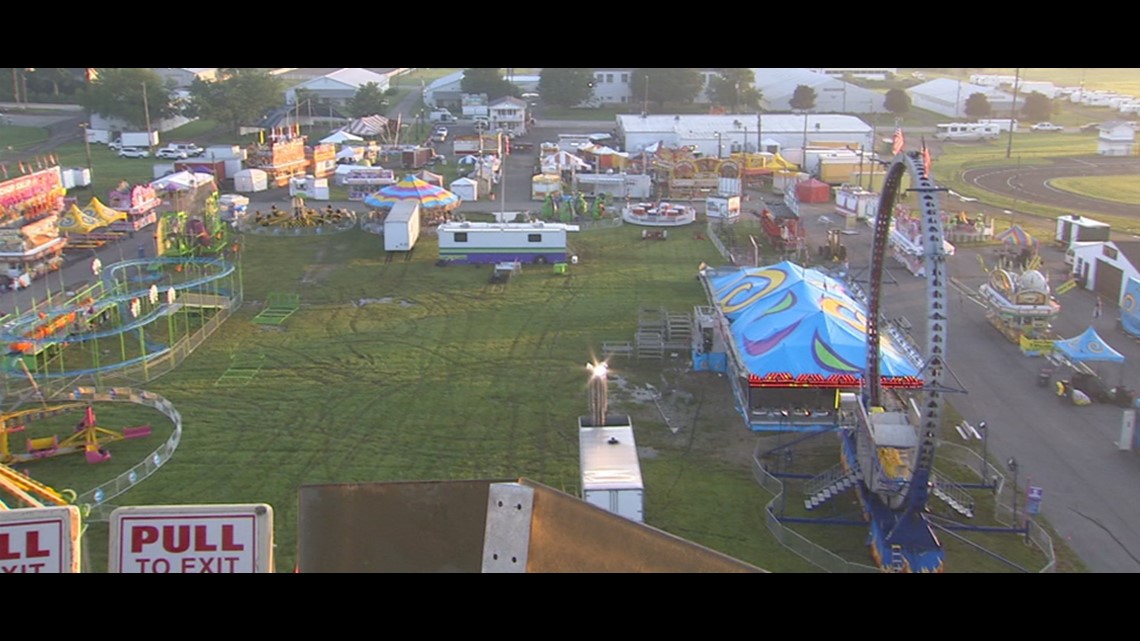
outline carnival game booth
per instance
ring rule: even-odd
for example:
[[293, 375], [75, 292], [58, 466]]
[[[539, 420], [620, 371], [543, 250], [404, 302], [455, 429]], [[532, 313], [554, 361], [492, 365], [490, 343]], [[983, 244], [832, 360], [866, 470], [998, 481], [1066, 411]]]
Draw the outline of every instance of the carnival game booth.
[[379, 166], [355, 165], [340, 165], [336, 171], [336, 179], [337, 183], [348, 187], [348, 199], [352, 201], [363, 201], [381, 188], [395, 184], [397, 180], [393, 171]]
[[[21, 161], [18, 165], [23, 175], [0, 182], [0, 262], [4, 267], [4, 275], [20, 286], [27, 286], [32, 280], [57, 269], [62, 265], [62, 252], [67, 240], [59, 235], [57, 224], [58, 216], [65, 208], [66, 190], [63, 185], [60, 167], [52, 166], [33, 171], [31, 161], [26, 165]], [[37, 159], [38, 166], [43, 167], [45, 161]]]
[[302, 176], [306, 174], [310, 162], [305, 153], [304, 137], [295, 137], [291, 138], [278, 138], [267, 144], [260, 143], [253, 145], [248, 149], [247, 158], [247, 167], [260, 169], [266, 172], [270, 183], [277, 187], [288, 187], [290, 178], [297, 176]]
[[114, 223], [109, 226], [110, 231], [132, 233], [156, 222], [159, 208], [162, 204], [159, 194], [151, 184], [130, 185], [126, 181], [122, 181], [116, 188], [108, 193], [107, 205], [126, 214], [126, 218]]
[[544, 201], [548, 196], [556, 198], [560, 198], [563, 192], [563, 185], [561, 176], [556, 173], [541, 173], [533, 176], [531, 180], [531, 200]]
[[1044, 275], [1035, 270], [1027, 270], [1020, 273], [999, 267], [989, 271], [989, 280], [980, 286], [978, 292], [986, 307], [986, 319], [1006, 337], [1017, 344], [1025, 355], [1035, 356], [1049, 353], [1052, 349], [1052, 322], [1060, 312], [1060, 306], [1052, 297], [1049, 285]]
[[[923, 253], [923, 235], [922, 222], [920, 216], [904, 208], [897, 208], [892, 218], [893, 225], [888, 241], [892, 256], [897, 261], [904, 266], [915, 276], [923, 277], [925, 272]], [[956, 248], [950, 242], [943, 239], [944, 249], [946, 256], [953, 256], [956, 252]]]
[[[763, 268], [703, 268], [698, 276], [712, 305], [697, 309], [693, 355], [694, 369], [728, 373], [738, 408], [749, 428], [755, 431], [813, 431], [836, 426], [840, 392], [859, 393], [866, 364], [866, 308], [846, 284], [819, 271], [786, 261]], [[917, 347], [891, 325], [880, 336], [882, 386], [889, 388], [914, 389], [921, 387], [920, 373], [923, 360]]]

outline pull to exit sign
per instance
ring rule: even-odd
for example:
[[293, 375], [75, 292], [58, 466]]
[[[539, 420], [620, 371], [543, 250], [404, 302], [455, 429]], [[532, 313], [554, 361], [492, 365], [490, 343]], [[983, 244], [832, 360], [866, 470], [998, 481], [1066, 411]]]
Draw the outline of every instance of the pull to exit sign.
[[0, 511], [0, 574], [33, 573], [76, 573], [80, 571], [80, 519], [78, 507], [73, 506], [28, 508]]
[[145, 506], [117, 508], [111, 515], [110, 573], [265, 573], [273, 571], [272, 542], [272, 508], [265, 504], [232, 505]]

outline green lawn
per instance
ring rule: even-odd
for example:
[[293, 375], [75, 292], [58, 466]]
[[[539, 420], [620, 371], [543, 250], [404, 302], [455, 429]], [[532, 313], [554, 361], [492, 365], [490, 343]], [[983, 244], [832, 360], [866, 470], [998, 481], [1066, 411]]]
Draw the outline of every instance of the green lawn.
[[8, 125], [0, 125], [0, 160], [4, 160], [13, 152], [17, 153], [28, 147], [44, 141], [48, 139], [49, 133], [46, 128], [27, 127]]
[[1140, 203], [1140, 180], [1124, 181], [1117, 177], [1090, 176], [1086, 177], [1074, 177], [1054, 179], [1050, 184], [1055, 187], [1063, 190], [1090, 197], [1099, 198], [1127, 204], [1135, 204]]
[[[566, 275], [556, 275], [549, 266], [528, 266], [503, 289], [489, 285], [489, 267], [437, 266], [434, 238], [422, 236], [411, 261], [384, 262], [381, 238], [355, 230], [332, 236], [305, 238], [248, 237], [243, 255], [246, 304], [177, 369], [146, 387], [172, 400], [185, 419], [180, 449], [157, 474], [115, 501], [135, 505], [266, 502], [274, 507], [278, 571], [290, 571], [295, 563], [298, 488], [304, 484], [513, 478], [524, 477], [572, 493], [579, 487], [577, 416], [587, 413], [585, 362], [599, 352], [601, 341], [632, 341], [640, 307], [685, 311], [707, 303], [694, 275], [698, 264], [722, 261], [710, 243], [689, 230], [672, 232], [666, 242], [640, 240], [641, 228], [626, 227], [577, 233], [572, 240], [580, 262]], [[663, 363], [617, 360], [612, 363], [611, 410], [633, 416], [646, 486], [646, 523], [772, 571], [811, 572], [813, 567], [779, 545], [764, 527], [764, 505], [772, 498], [753, 481], [748, 460], [758, 437], [744, 427], [723, 377], [686, 372], [684, 353]], [[84, 491], [116, 470], [61, 459], [30, 471], [55, 487]], [[693, 397], [667, 425], [655, 404], [635, 401], [631, 390], [648, 384], [660, 389], [688, 389]], [[272, 291], [300, 294], [301, 308], [278, 329], [250, 322]], [[245, 386], [214, 387], [234, 354], [265, 358], [260, 374]], [[832, 529], [819, 535], [860, 563], [868, 563], [864, 527]], [[157, 420], [144, 410], [115, 408], [100, 412], [100, 422], [111, 428]], [[115, 445], [115, 462], [127, 465], [156, 443], [157, 438]], [[97, 569], [105, 566], [105, 525], [93, 525], [88, 548]], [[974, 568], [968, 551], [953, 547], [947, 568]], [[823, 455], [829, 467], [836, 455], [833, 447]]]

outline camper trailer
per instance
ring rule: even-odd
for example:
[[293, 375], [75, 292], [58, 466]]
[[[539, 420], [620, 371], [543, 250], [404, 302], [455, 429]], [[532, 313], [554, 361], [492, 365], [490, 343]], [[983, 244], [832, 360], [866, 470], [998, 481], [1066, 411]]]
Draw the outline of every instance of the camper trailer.
[[936, 125], [935, 139], [941, 141], [973, 141], [996, 140], [1000, 134], [1000, 128], [997, 124], [977, 123], [950, 123]]
[[558, 263], [567, 261], [568, 248], [567, 239], [568, 233], [580, 230], [577, 225], [541, 222], [525, 223], [491, 223], [467, 221], [442, 223], [438, 228], [440, 260], [459, 263], [494, 263], [509, 262], [532, 263]]

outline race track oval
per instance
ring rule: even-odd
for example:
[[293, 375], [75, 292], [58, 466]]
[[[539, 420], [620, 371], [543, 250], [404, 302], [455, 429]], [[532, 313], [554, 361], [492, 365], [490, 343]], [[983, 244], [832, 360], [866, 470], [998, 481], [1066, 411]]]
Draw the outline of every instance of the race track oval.
[[1050, 181], [1057, 178], [1079, 176], [1120, 176], [1126, 180], [1140, 174], [1140, 158], [1092, 156], [1076, 158], [1060, 158], [1046, 164], [1026, 164], [979, 168], [966, 170], [961, 174], [964, 181], [981, 189], [1016, 199], [1070, 209], [1078, 213], [1140, 218], [1140, 205], [1131, 205], [1083, 196], [1052, 187]]

